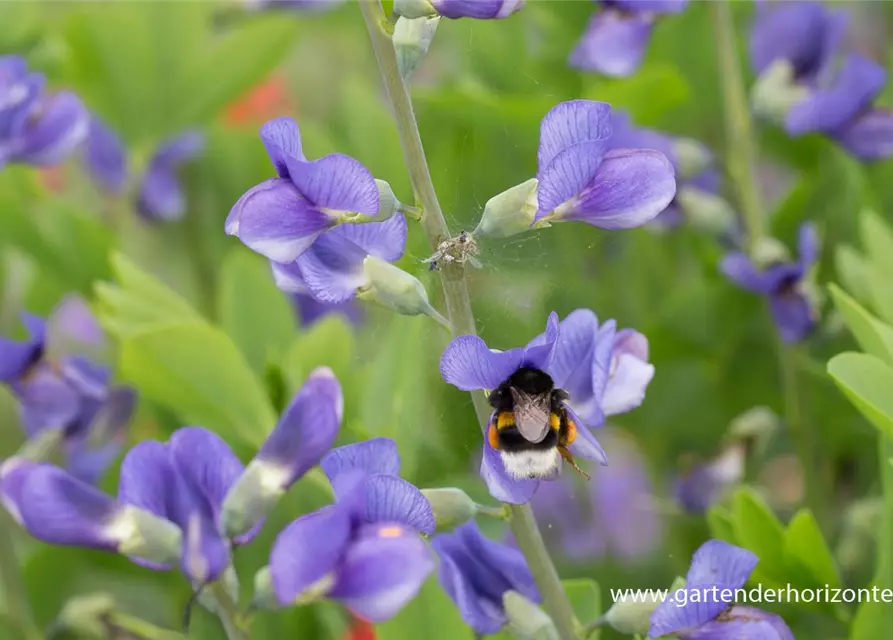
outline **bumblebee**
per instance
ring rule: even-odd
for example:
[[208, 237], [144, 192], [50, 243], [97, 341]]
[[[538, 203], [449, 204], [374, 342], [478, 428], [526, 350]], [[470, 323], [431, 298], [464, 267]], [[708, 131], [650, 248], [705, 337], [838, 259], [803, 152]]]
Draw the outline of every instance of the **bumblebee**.
[[487, 433], [488, 442], [493, 449], [499, 452], [508, 475], [520, 479], [551, 479], [558, 475], [562, 458], [566, 460], [573, 468], [589, 479], [575, 462], [568, 448], [575, 441], [577, 426], [569, 416], [564, 404], [568, 397], [567, 392], [555, 387], [553, 379], [543, 371], [533, 368], [521, 367], [490, 393], [489, 401], [494, 411]]

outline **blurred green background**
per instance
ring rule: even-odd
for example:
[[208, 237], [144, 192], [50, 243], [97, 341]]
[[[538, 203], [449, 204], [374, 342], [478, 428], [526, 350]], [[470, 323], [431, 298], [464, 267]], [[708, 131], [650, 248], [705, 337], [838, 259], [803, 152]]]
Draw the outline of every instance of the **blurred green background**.
[[[380, 434], [398, 440], [405, 476], [421, 487], [460, 486], [481, 502], [491, 502], [475, 469], [481, 438], [469, 397], [442, 382], [436, 364], [447, 337], [427, 319], [398, 317], [370, 307], [356, 329], [336, 315], [309, 327], [299, 322], [289, 299], [274, 288], [265, 261], [222, 232], [224, 218], [243, 191], [274, 174], [256, 132], [265, 119], [291, 114], [299, 121], [308, 158], [338, 151], [357, 158], [407, 202], [413, 196], [359, 9], [351, 1], [315, 15], [289, 11], [247, 12], [236, 2], [39, 2], [0, 2], [0, 53], [22, 54], [57, 87], [70, 87], [122, 134], [136, 164], [163, 139], [196, 125], [208, 134], [208, 150], [183, 172], [190, 207], [182, 222], [149, 223], [136, 217], [127, 200], [106, 198], [91, 185], [77, 156], [52, 172], [10, 166], [0, 171], [0, 334], [21, 335], [16, 314], [23, 309], [45, 315], [66, 292], [76, 291], [101, 305], [106, 320], [119, 321], [119, 376], [142, 392], [131, 439], [162, 438], [182, 424], [199, 423], [223, 433], [246, 460], [272, 425], [272, 415], [314, 365], [333, 366], [347, 394], [343, 442]], [[612, 587], [663, 588], [686, 569], [692, 552], [711, 534], [703, 517], [682, 515], [672, 502], [673, 483], [684, 455], [715, 456], [729, 420], [756, 404], [785, 413], [775, 334], [761, 300], [730, 285], [716, 270], [724, 249], [714, 238], [689, 227], [662, 234], [645, 229], [611, 233], [580, 225], [563, 225], [503, 241], [481, 240], [481, 269], [468, 271], [481, 336], [497, 349], [514, 346], [541, 332], [548, 312], [586, 307], [648, 336], [656, 374], [642, 407], [615, 420], [646, 457], [665, 528], [655, 551], [630, 563], [610, 556], [585, 563], [558, 560], [563, 577], [596, 578], [605, 608]], [[487, 199], [535, 174], [539, 119], [557, 102], [577, 98], [599, 99], [630, 112], [637, 125], [700, 139], [722, 156], [724, 134], [714, 37], [704, 1], [659, 24], [644, 66], [630, 79], [613, 80], [574, 71], [565, 61], [594, 5], [584, 1], [539, 1], [505, 21], [442, 20], [430, 54], [412, 80], [413, 95], [434, 183], [452, 230], [473, 229]], [[858, 241], [858, 212], [869, 206], [889, 220], [893, 205], [893, 162], [865, 168], [823, 138], [787, 139], [781, 130], [762, 128], [760, 163], [773, 232], [791, 247], [800, 221], [816, 220], [825, 240], [819, 282], [834, 281], [834, 247]], [[826, 530], [833, 548], [841, 533], [847, 504], [878, 493], [876, 434], [839, 393], [824, 369], [827, 359], [854, 344], [827, 303], [821, 328], [800, 353], [797, 379], [808, 426], [816, 435], [835, 494], [824, 496], [836, 517]], [[21, 566], [35, 620], [45, 627], [72, 596], [99, 590], [115, 593], [123, 608], [164, 626], [177, 627], [190, 587], [178, 573], [153, 573], [112, 555], [22, 543]], [[148, 321], [97, 293], [96, 282], [111, 282], [143, 305], [153, 306], [138, 280], [150, 274], [212, 324], [197, 345], [160, 303]], [[257, 617], [255, 638], [342, 638], [346, 621], [335, 605], [317, 605]], [[280, 526], [328, 498], [307, 478], [292, 489], [258, 539], [235, 555], [246, 593]], [[786, 521], [796, 506], [798, 475], [765, 474], [794, 450], [783, 429], [751, 464], [748, 479]], [[893, 3], [847, 2], [866, 26], [859, 47], [884, 60]], [[399, 264], [424, 281], [436, 307], [443, 308], [438, 278], [421, 261], [432, 253], [420, 229], [411, 226], [406, 255]], [[781, 607], [798, 638], [841, 638], [844, 630], [820, 612]], [[3, 454], [11, 453], [22, 443], [11, 396], [1, 395]], [[871, 574], [872, 548], [867, 547], [845, 576], [851, 586], [862, 586]], [[736, 2], [735, 11], [743, 56], [752, 3]], [[220, 637], [215, 622], [197, 612], [194, 637]], [[143, 320], [161, 329], [147, 337], [135, 330]], [[114, 489], [114, 468], [104, 484]]]

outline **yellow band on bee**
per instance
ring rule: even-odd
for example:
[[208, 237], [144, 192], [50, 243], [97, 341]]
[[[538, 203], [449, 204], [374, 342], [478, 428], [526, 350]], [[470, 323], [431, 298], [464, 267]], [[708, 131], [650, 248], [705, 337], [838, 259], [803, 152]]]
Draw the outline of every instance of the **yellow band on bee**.
[[577, 436], [577, 429], [575, 424], [572, 420], [568, 419], [566, 422], [567, 426], [567, 430], [565, 438], [565, 444], [569, 445], [575, 441]]
[[550, 425], [551, 429], [555, 430], [559, 430], [561, 422], [560, 416], [554, 412], [550, 414]]
[[514, 426], [514, 413], [509, 411], [503, 411], [498, 414], [497, 419], [496, 428], [501, 429], [509, 427]]
[[487, 431], [487, 435], [489, 444], [492, 449], [497, 450], [499, 449], [499, 442], [498, 429], [495, 425], [491, 423]]

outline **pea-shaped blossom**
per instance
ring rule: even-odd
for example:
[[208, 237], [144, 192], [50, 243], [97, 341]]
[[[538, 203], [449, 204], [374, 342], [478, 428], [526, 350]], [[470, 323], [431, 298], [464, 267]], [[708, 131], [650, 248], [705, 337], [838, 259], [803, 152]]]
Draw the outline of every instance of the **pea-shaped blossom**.
[[474, 522], [469, 522], [456, 529], [453, 533], [437, 535], [431, 543], [439, 558], [438, 580], [458, 608], [463, 620], [478, 634], [497, 634], [508, 621], [502, 599], [506, 592], [513, 591], [536, 603], [542, 601], [524, 557], [517, 549], [500, 544], [485, 537]]
[[335, 489], [336, 503], [295, 520], [278, 536], [272, 548], [268, 573], [273, 595], [282, 606], [325, 598], [341, 602], [355, 615], [374, 622], [381, 622], [393, 616], [414, 597], [434, 567], [432, 554], [419, 532], [432, 533], [435, 525], [430, 505], [418, 489], [398, 477], [399, 461], [395, 443], [390, 439], [380, 438], [335, 449], [324, 458], [321, 465]]
[[0, 168], [7, 163], [21, 163], [39, 166], [57, 165], [66, 159], [83, 141], [87, 135], [89, 115], [81, 100], [71, 92], [63, 91], [52, 93], [46, 91], [44, 74], [30, 72], [24, 59], [18, 56], [0, 56]]
[[359, 161], [342, 154], [332, 154], [314, 161], [308, 161], [303, 154], [299, 130], [295, 121], [289, 118], [279, 118], [263, 125], [260, 135], [278, 175], [250, 189], [234, 205], [225, 223], [226, 234], [237, 236], [245, 245], [273, 261], [286, 264], [294, 262], [326, 231], [349, 219], [356, 219], [357, 215], [374, 216], [378, 214], [380, 201], [379, 188], [371, 173]]
[[782, 84], [771, 84], [775, 91], [768, 91], [767, 98], [778, 102], [787, 132], [794, 137], [813, 132], [821, 133], [835, 140], [856, 157], [866, 160], [885, 158], [893, 154], [893, 113], [889, 109], [873, 107], [874, 101], [883, 89], [887, 79], [887, 72], [881, 65], [859, 54], [848, 54], [841, 49], [849, 20], [847, 12], [830, 9], [818, 2], [784, 2], [780, 3], [759, 3], [750, 39], [750, 55], [753, 66], [762, 79], [778, 74], [780, 64], [785, 65]]
[[397, 14], [409, 19], [438, 15], [451, 19], [469, 18], [478, 19], [498, 19], [507, 18], [522, 8], [525, 0], [395, 0], [394, 9]]
[[670, 204], [676, 194], [676, 181], [673, 166], [662, 152], [650, 149], [614, 149], [612, 143], [611, 108], [609, 104], [584, 100], [575, 100], [558, 104], [547, 113], [541, 124], [536, 193], [538, 205], [533, 224], [577, 220], [606, 229], [622, 229], [640, 226], [653, 219]]
[[724, 258], [719, 268], [733, 282], [743, 289], [763, 295], [768, 298], [773, 318], [783, 340], [787, 342], [795, 342], [805, 339], [815, 327], [818, 321], [818, 311], [809, 288], [808, 276], [818, 257], [819, 241], [815, 227], [810, 222], [800, 226], [798, 245], [799, 257], [796, 261], [777, 261], [760, 268], [743, 252], [733, 252]]
[[687, 4], [687, 0], [598, 0], [599, 9], [591, 18], [584, 33], [570, 55], [569, 64], [575, 68], [617, 77], [625, 77], [634, 73], [642, 63], [656, 23], [663, 15], [681, 12]]
[[121, 451], [125, 435], [124, 430], [131, 418], [135, 407], [136, 395], [131, 388], [111, 385], [109, 367], [101, 361], [107, 344], [104, 334], [85, 302], [76, 296], [68, 296], [57, 305], [46, 320], [30, 314], [23, 314], [23, 323], [29, 335], [23, 342], [0, 338], [0, 382], [9, 386], [19, 403], [19, 412], [28, 438], [41, 438], [49, 431], [59, 430], [67, 470], [84, 482], [95, 483]]
[[618, 333], [613, 319], [600, 325], [591, 310], [577, 310], [560, 323], [555, 312], [550, 315], [545, 332], [524, 347], [501, 351], [492, 350], [477, 336], [458, 336], [446, 347], [439, 366], [444, 380], [463, 390], [490, 390], [490, 403], [494, 410], [485, 432], [481, 473], [492, 495], [502, 502], [521, 504], [530, 500], [542, 480], [552, 480], [558, 475], [562, 458], [575, 466], [574, 455], [606, 463], [605, 453], [588, 427], [602, 426], [607, 408], [614, 412], [627, 411], [642, 402], [645, 387], [653, 375], [653, 366], [649, 364], [637, 334]]
[[758, 558], [751, 552], [719, 540], [709, 540], [694, 553], [686, 579], [686, 586], [674, 592], [651, 612], [649, 638], [659, 638], [671, 635], [682, 640], [707, 640], [711, 638], [740, 638], [744, 640], [794, 640], [793, 634], [781, 618], [752, 607], [734, 605], [735, 589], [743, 588], [758, 562]]
[[[179, 566], [197, 587], [220, 578], [231, 562], [231, 546], [248, 543], [260, 529], [265, 513], [257, 504], [272, 508], [271, 494], [277, 497], [321, 459], [334, 442], [340, 425], [342, 400], [339, 384], [329, 370], [319, 369], [309, 377], [247, 468], [219, 436], [201, 427], [186, 427], [175, 432], [167, 443], [146, 439], [128, 452], [122, 464], [118, 498], [114, 499], [52, 467], [27, 463], [4, 464], [0, 486], [5, 506], [33, 537], [52, 544], [96, 548], [128, 554], [135, 562], [154, 569], [168, 569], [179, 554]], [[135, 553], [134, 542], [152, 543], [156, 531], [162, 531], [166, 551], [174, 540], [178, 542], [174, 555]], [[154, 523], [148, 530], [143, 523]]]

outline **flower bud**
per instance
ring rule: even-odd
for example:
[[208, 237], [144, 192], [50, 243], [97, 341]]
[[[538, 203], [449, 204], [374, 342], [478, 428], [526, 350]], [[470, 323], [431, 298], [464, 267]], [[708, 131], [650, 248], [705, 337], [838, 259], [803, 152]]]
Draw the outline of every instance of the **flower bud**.
[[271, 574], [269, 566], [264, 566], [256, 572], [254, 579], [254, 590], [250, 607], [263, 610], [272, 610], [280, 607], [273, 590]]
[[756, 116], [770, 122], [783, 123], [789, 110], [808, 95], [809, 90], [795, 82], [795, 73], [794, 68], [790, 61], [783, 59], [777, 59], [757, 78], [751, 90], [751, 102], [753, 110]]
[[752, 258], [755, 264], [758, 268], [763, 269], [775, 264], [790, 262], [790, 253], [786, 246], [775, 238], [769, 237], [762, 237], [757, 242], [753, 252]]
[[121, 541], [118, 547], [120, 553], [160, 564], [176, 562], [181, 555], [182, 535], [181, 529], [168, 520], [160, 518], [145, 510], [127, 504], [114, 524]]
[[[614, 629], [622, 634], [647, 636], [650, 629], [650, 620], [651, 614], [662, 601], [659, 591], [655, 590], [641, 595], [622, 594], [604, 616], [604, 620]], [[685, 586], [685, 581], [678, 577], [667, 593], [672, 594], [677, 590]]]
[[410, 19], [414, 19], [438, 15], [433, 4], [428, 0], [395, 0], [394, 5], [394, 12], [399, 16]]
[[438, 531], [444, 531], [451, 530], [473, 519], [477, 511], [477, 507], [473, 500], [463, 491], [457, 488], [435, 488], [421, 490], [422, 494], [428, 499], [432, 509]]
[[395, 47], [399, 71], [404, 80], [408, 79], [419, 66], [426, 56], [437, 29], [440, 20], [440, 16], [413, 18], [401, 17], [397, 20], [393, 37], [393, 42]]
[[450, 326], [449, 322], [430, 305], [425, 288], [417, 278], [389, 263], [373, 256], [368, 256], [364, 259], [363, 266], [367, 284], [358, 291], [358, 298], [372, 301], [403, 315], [427, 315], [446, 327]]
[[248, 531], [272, 510], [285, 492], [283, 475], [289, 471], [255, 458], [248, 466], [226, 495], [222, 505], [221, 522], [227, 537], [231, 539], [242, 535]]
[[721, 234], [729, 230], [735, 223], [736, 216], [732, 207], [725, 199], [718, 195], [690, 186], [684, 186], [679, 189], [676, 196], [677, 201], [692, 225], [712, 234]]
[[484, 235], [496, 238], [505, 238], [530, 230], [538, 207], [537, 194], [538, 181], [535, 177], [493, 197], [486, 203], [482, 217], [472, 235]]
[[115, 599], [109, 594], [105, 593], [93, 593], [74, 597], [67, 601], [59, 615], [53, 623], [54, 628], [74, 633], [79, 637], [106, 638], [108, 633], [107, 617], [116, 609]]
[[764, 406], [757, 406], [746, 411], [735, 418], [731, 421], [727, 430], [727, 436], [735, 440], [745, 440], [755, 442], [760, 449], [765, 445], [770, 435], [776, 431], [780, 424], [778, 415], [769, 408]]
[[703, 144], [696, 140], [682, 137], [678, 138], [673, 141], [673, 150], [677, 159], [678, 169], [677, 178], [685, 179], [695, 177], [710, 167], [713, 160], [713, 155], [709, 149]]
[[508, 622], [508, 629], [514, 637], [520, 640], [558, 640], [559, 636], [551, 618], [534, 603], [519, 593], [509, 589], [503, 595], [503, 604]]
[[379, 192], [379, 205], [378, 214], [375, 220], [384, 220], [391, 217], [398, 210], [399, 202], [388, 182], [382, 180], [374, 179]]
[[[232, 602], [238, 602], [240, 587], [237, 573], [233, 567], [229, 565], [219, 579], [219, 582]], [[220, 605], [212, 589], [208, 588], [204, 588], [199, 591], [196, 599], [199, 604], [208, 611], [214, 614], [218, 613]], [[195, 584], [196, 589], [202, 585]]]

